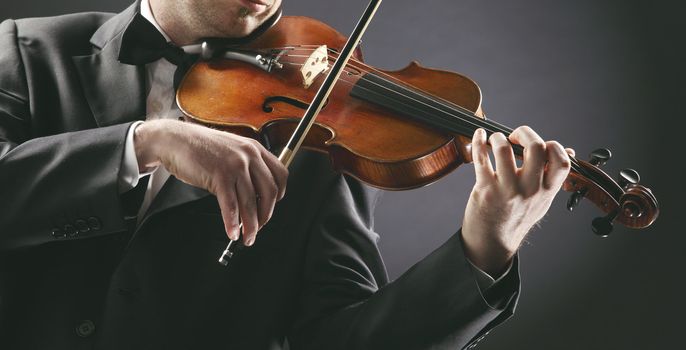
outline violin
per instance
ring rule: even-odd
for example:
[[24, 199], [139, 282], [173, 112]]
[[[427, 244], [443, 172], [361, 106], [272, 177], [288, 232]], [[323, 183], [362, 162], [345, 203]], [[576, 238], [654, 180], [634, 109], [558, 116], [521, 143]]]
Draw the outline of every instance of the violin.
[[[367, 184], [386, 190], [405, 190], [427, 185], [443, 177], [462, 164], [471, 162], [470, 138], [478, 127], [485, 129], [488, 135], [498, 132], [508, 135], [514, 130], [485, 117], [481, 109], [482, 96], [477, 83], [458, 73], [422, 67], [415, 61], [399, 71], [380, 70], [364, 63], [361, 50], [357, 47], [343, 70], [314, 123], [302, 142], [303, 147], [328, 154], [335, 170], [352, 176]], [[269, 149], [278, 149], [286, 144], [344, 45], [347, 39], [328, 25], [310, 18], [285, 16], [249, 43], [236, 47], [214, 49], [206, 42], [202, 45], [203, 57], [212, 58], [196, 63], [184, 77], [177, 92], [177, 103], [188, 121], [258, 140]], [[571, 212], [583, 198], [590, 200], [604, 215], [593, 220], [593, 231], [600, 236], [608, 236], [615, 222], [630, 228], [639, 229], [652, 225], [659, 213], [658, 201], [649, 188], [639, 184], [639, 174], [631, 169], [622, 170], [619, 180], [615, 181], [600, 168], [611, 156], [610, 150], [600, 149], [593, 152], [588, 162], [571, 157], [571, 169], [563, 188], [573, 193], [566, 205]], [[523, 148], [513, 144], [515, 154], [522, 157]]]

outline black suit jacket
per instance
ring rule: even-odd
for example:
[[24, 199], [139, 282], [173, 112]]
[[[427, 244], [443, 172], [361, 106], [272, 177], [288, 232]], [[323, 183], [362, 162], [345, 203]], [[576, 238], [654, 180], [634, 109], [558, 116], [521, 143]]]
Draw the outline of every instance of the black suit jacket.
[[145, 117], [144, 68], [121, 64], [117, 60], [122, 31], [137, 10], [137, 3], [120, 14], [86, 13], [39, 19], [7, 20], [0, 25], [0, 325], [0, 349], [160, 349], [183, 348], [282, 349], [287, 341], [292, 349], [453, 349], [476, 343], [487, 331], [513, 314], [520, 284], [516, 264], [503, 286], [513, 295], [502, 310], [489, 306], [477, 286], [469, 263], [463, 255], [459, 233], [390, 284], [377, 245], [372, 215], [377, 193], [349, 177], [333, 173], [325, 156], [302, 153], [292, 165], [286, 198], [279, 202], [272, 220], [262, 229], [255, 247], [241, 251], [226, 269], [215, 261], [227, 243], [216, 199], [205, 191], [184, 184], [172, 177], [157, 196], [141, 225], [134, 230], [123, 210], [117, 187], [125, 137], [131, 122]]

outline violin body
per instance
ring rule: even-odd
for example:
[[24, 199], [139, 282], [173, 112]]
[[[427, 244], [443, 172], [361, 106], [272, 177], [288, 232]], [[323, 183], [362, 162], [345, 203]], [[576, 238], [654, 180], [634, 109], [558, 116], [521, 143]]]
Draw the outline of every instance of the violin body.
[[[404, 190], [429, 184], [449, 173], [462, 163], [471, 161], [471, 154], [468, 148], [469, 138], [436, 130], [413, 120], [398, 117], [396, 113], [351, 96], [351, 90], [364, 74], [353, 66], [334, 90], [303, 143], [303, 147], [329, 154], [334, 168], [373, 186], [389, 190]], [[299, 65], [286, 65], [282, 68], [267, 72], [247, 63], [229, 60], [199, 62], [191, 70], [181, 84], [178, 96], [178, 103], [185, 115], [196, 122], [259, 140], [273, 148], [280, 148], [286, 143], [305, 109], [274, 99], [265, 111], [265, 102], [276, 97], [285, 97], [307, 104], [311, 101], [323, 79], [316, 80], [310, 87], [304, 87]], [[424, 68], [414, 62], [402, 70], [384, 73], [410, 85], [480, 114], [481, 93], [476, 83], [460, 74]], [[249, 45], [248, 49], [275, 48], [302, 45], [326, 46], [337, 51], [345, 44], [346, 38], [325, 24], [305, 17], [284, 17], [261, 37]], [[358, 60], [362, 59], [359, 49], [355, 55]]]
[[[405, 190], [429, 184], [448, 174], [462, 164], [471, 162], [470, 141], [475, 129], [484, 128], [488, 133], [502, 132], [509, 136], [510, 129], [495, 122], [486, 120], [481, 110], [481, 92], [476, 83], [464, 76], [453, 72], [424, 68], [415, 62], [398, 71], [384, 71], [365, 65], [359, 48], [344, 71], [303, 142], [303, 147], [329, 154], [334, 169], [376, 187], [389, 190]], [[275, 63], [273, 70], [234, 59], [215, 59], [197, 62], [184, 78], [177, 92], [177, 102], [187, 120], [255, 139], [271, 150], [283, 148], [325, 78], [327, 64], [334, 61], [347, 39], [327, 25], [307, 17], [283, 17], [279, 22], [240, 50], [262, 53]], [[619, 181], [615, 181], [599, 168], [604, 162], [602, 154], [586, 162], [571, 157], [572, 168], [563, 188], [573, 193], [567, 205], [570, 212], [583, 197], [595, 204], [606, 216], [593, 219], [593, 229], [598, 235], [605, 236], [611, 232], [613, 221], [631, 228], [643, 228], [653, 223], [659, 214], [658, 202], [651, 190], [639, 184], [638, 172], [626, 168]], [[514, 145], [515, 154], [521, 156], [522, 149]]]

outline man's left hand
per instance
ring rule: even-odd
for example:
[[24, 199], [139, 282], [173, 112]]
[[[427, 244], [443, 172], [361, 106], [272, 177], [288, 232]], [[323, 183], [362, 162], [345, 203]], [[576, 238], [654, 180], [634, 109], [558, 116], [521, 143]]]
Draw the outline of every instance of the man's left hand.
[[[486, 132], [482, 129], [476, 130], [472, 142], [472, 153], [476, 176], [476, 180], [465, 211], [462, 232], [467, 257], [478, 267], [492, 276], [500, 275], [516, 252], [526, 234], [547, 212], [556, 194], [569, 174], [571, 162], [568, 153], [573, 154], [573, 150], [564, 148], [556, 141], [545, 141], [529, 127], [523, 126], [513, 131], [508, 138], [501, 133], [494, 133], [488, 138], [495, 160], [495, 171], [489, 158]], [[518, 168], [510, 142], [524, 147], [523, 164]]]

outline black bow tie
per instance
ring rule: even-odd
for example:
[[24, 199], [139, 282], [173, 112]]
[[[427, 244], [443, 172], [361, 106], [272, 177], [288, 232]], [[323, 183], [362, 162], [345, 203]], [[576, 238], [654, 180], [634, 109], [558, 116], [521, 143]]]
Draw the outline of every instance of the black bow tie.
[[165, 58], [170, 62], [178, 66], [193, 59], [194, 57], [185, 53], [182, 49], [168, 42], [155, 26], [146, 19], [139, 13], [137, 13], [124, 31], [122, 39], [118, 58], [120, 62], [132, 65], [144, 65], [156, 61], [161, 58]]
[[178, 87], [182, 77], [197, 59], [197, 55], [186, 54], [182, 49], [175, 45], [166, 41], [164, 37], [153, 24], [146, 19], [139, 13], [137, 13], [124, 31], [122, 38], [118, 59], [121, 63], [133, 65], [144, 65], [158, 60], [164, 58], [171, 63], [178, 67], [174, 77], [174, 88]]

